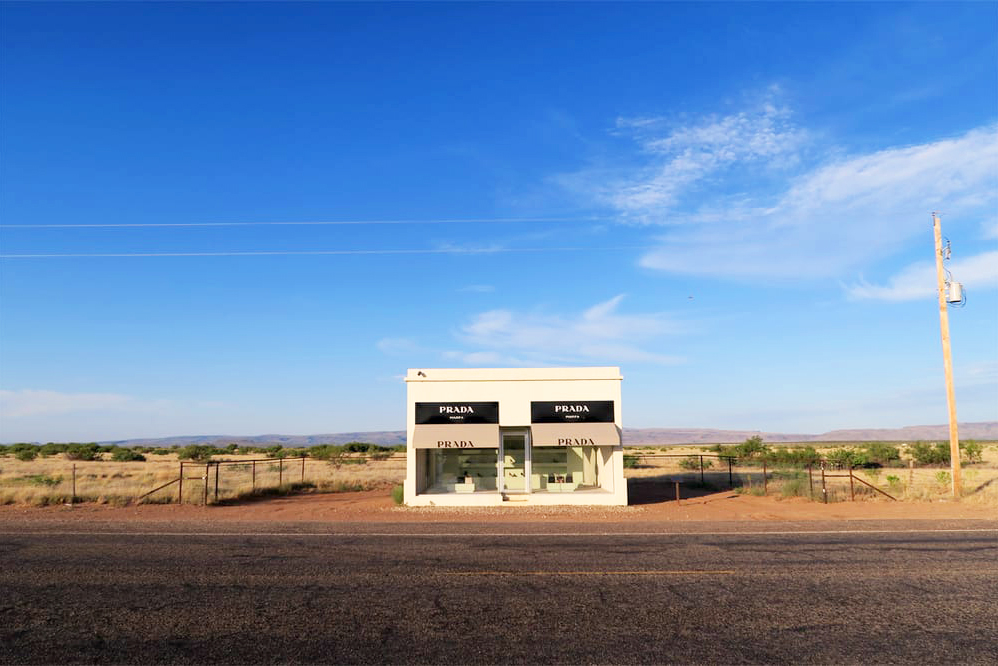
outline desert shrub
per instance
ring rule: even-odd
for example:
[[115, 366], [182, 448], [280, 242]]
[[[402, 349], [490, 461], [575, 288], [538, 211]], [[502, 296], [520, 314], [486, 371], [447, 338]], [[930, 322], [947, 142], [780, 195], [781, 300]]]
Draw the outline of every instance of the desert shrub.
[[65, 452], [65, 457], [70, 460], [92, 461], [101, 459], [101, 447], [95, 443], [82, 444], [80, 443], [70, 443]]
[[121, 462], [144, 461], [146, 460], [145, 456], [133, 450], [125, 448], [116, 448], [112, 453], [112, 460], [116, 462]]
[[769, 449], [764, 443], [762, 437], [758, 436], [753, 436], [739, 444], [726, 447], [722, 445], [715, 445], [712, 450], [722, 455], [733, 456], [744, 459], [761, 459], [769, 454]]
[[790, 497], [807, 496], [811, 493], [807, 474], [802, 471], [793, 471], [778, 475], [774, 472], [774, 479], [781, 475], [785, 479], [781, 485], [780, 490], [783, 497]]
[[334, 445], [318, 445], [308, 450], [308, 455], [313, 458], [319, 460], [329, 460], [332, 456], [342, 455], [343, 451], [342, 447]]
[[349, 442], [344, 445], [345, 450], [352, 453], [359, 453], [374, 452], [381, 448], [376, 445], [377, 444], [362, 442], [353, 441], [355, 442]]
[[960, 442], [960, 448], [966, 456], [969, 462], [974, 463], [982, 462], [983, 458], [983, 445], [973, 440], [968, 440], [965, 442]]
[[370, 453], [369, 458], [371, 460], [377, 461], [389, 459], [392, 454], [392, 451], [378, 450], [380, 451]]
[[62, 476], [51, 476], [40, 474], [36, 475], [33, 475], [22, 477], [26, 482], [32, 485], [37, 485], [51, 487], [59, 484], [62, 480]]
[[901, 478], [896, 475], [889, 475], [885, 478], [888, 484], [892, 489], [899, 489], [901, 486]]
[[623, 459], [623, 467], [626, 469], [632, 469], [638, 467], [639, 457], [635, 455], [624, 454]]
[[780, 448], [770, 451], [766, 456], [766, 461], [778, 465], [797, 465], [801, 466], [814, 465], [818, 465], [821, 460], [820, 454], [811, 445], [806, 447], [786, 448]]
[[936, 481], [941, 485], [949, 485], [951, 482], [951, 476], [949, 472], [944, 470], [936, 472], [935, 477]]
[[950, 460], [950, 452], [948, 443], [938, 443], [916, 442], [909, 447], [909, 453], [916, 463], [923, 465], [945, 464], [949, 464]]
[[404, 485], [395, 485], [392, 489], [392, 498], [395, 504], [401, 505], [404, 501]]
[[166, 448], [156, 448], [151, 450], [152, 455], [169, 455], [172, 451]]
[[833, 451], [826, 456], [828, 462], [837, 467], [848, 468], [861, 467], [866, 466], [869, 462], [865, 452], [860, 451], [850, 448], [841, 448]]
[[49, 442], [39, 448], [38, 453], [43, 456], [50, 456], [66, 452], [69, 446], [69, 444]]
[[196, 462], [206, 462], [211, 460], [212, 456], [221, 452], [213, 446], [199, 445], [190, 445], [180, 449], [177, 453], [179, 460], [190, 460]]
[[862, 447], [869, 462], [879, 463], [881, 466], [900, 460], [900, 450], [898, 447], [885, 442], [866, 442]]
[[34, 460], [38, 455], [36, 449], [22, 449], [14, 451], [14, 455], [17, 460], [28, 462]]
[[[700, 470], [700, 456], [696, 455], [691, 455], [687, 457], [679, 460], [679, 465], [682, 469], [691, 470]], [[703, 462], [703, 468], [706, 469], [713, 467], [713, 460], [704, 457]]]

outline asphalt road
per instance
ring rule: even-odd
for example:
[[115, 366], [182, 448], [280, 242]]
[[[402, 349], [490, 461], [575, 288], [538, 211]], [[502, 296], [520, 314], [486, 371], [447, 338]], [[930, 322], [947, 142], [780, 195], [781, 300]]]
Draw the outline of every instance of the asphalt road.
[[923, 524], [857, 531], [842, 523], [798, 529], [788, 525], [684, 525], [685, 534], [568, 524], [548, 533], [543, 525], [511, 525], [503, 535], [464, 525], [402, 526], [326, 526], [326, 532], [273, 534], [274, 526], [235, 528], [224, 534], [161, 529], [136, 532], [104, 525], [99, 532], [54, 530], [29, 533], [0, 529], [0, 663], [579, 663], [998, 663], [998, 529]]

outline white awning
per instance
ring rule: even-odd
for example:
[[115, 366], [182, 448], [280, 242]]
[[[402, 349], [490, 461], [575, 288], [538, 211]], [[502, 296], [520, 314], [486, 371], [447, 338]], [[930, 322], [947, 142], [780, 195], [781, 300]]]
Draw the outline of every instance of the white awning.
[[614, 423], [547, 423], [545, 424], [532, 424], [531, 429], [531, 439], [533, 447], [576, 446], [617, 446], [621, 444], [621, 438], [620, 431]]
[[459, 448], [498, 448], [500, 440], [499, 426], [495, 424], [456, 424], [454, 425], [416, 425], [411, 446], [416, 449]]

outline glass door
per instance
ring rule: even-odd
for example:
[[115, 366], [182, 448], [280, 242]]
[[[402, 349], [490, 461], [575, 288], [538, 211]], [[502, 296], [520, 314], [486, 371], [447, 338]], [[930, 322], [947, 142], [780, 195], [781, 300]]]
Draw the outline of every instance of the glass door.
[[531, 489], [530, 478], [530, 449], [526, 431], [510, 431], [502, 433], [502, 448], [500, 456], [501, 463], [502, 487], [503, 492], [520, 493], [529, 493]]

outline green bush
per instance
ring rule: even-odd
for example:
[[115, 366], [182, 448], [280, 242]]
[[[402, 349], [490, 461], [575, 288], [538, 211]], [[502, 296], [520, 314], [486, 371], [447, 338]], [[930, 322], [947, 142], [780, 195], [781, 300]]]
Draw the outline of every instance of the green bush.
[[200, 445], [190, 445], [180, 449], [177, 453], [180, 460], [190, 460], [196, 462], [206, 462], [211, 460], [213, 455], [221, 453], [219, 450], [212, 446]]
[[949, 464], [950, 460], [950, 452], [948, 443], [938, 443], [916, 442], [909, 447], [909, 453], [917, 464], [923, 465]]
[[900, 451], [898, 447], [885, 442], [868, 442], [863, 444], [864, 451], [869, 462], [878, 463], [883, 466], [899, 460], [901, 456]]
[[43, 456], [50, 456], [66, 452], [69, 446], [69, 444], [49, 442], [39, 448], [38, 453]]
[[625, 454], [623, 457], [623, 467], [626, 469], [632, 469], [638, 467], [639, 457], [635, 455], [631, 455]]
[[766, 456], [766, 461], [776, 465], [801, 466], [817, 465], [821, 462], [821, 457], [814, 447], [810, 446], [805, 447], [787, 448], [778, 448], [770, 451]]
[[850, 448], [841, 448], [833, 451], [825, 457], [828, 462], [837, 467], [848, 468], [862, 467], [867, 465], [869, 461], [865, 452], [860, 451]]
[[318, 446], [315, 446], [308, 450], [308, 455], [311, 457], [318, 460], [328, 460], [335, 456], [342, 455], [343, 451], [342, 447], [334, 445], [322, 445]]
[[[680, 458], [679, 465], [682, 469], [699, 471], [701, 463], [701, 458], [697, 455], [692, 455], [681, 459]], [[713, 467], [713, 460], [709, 458], [703, 458], [703, 468], [706, 469]]]
[[78, 443], [70, 443], [65, 452], [66, 458], [70, 460], [91, 461], [101, 459], [101, 447], [95, 443], [82, 444]]
[[121, 448], [119, 447], [112, 451], [112, 460], [116, 462], [144, 461], [146, 460], [145, 456], [135, 451], [125, 448]]
[[732, 456], [743, 459], [763, 459], [769, 455], [769, 448], [765, 445], [761, 436], [752, 436], [740, 444], [729, 446], [719, 445], [714, 445], [711, 450], [723, 456]]
[[973, 440], [968, 440], [965, 442], [960, 442], [959, 446], [966, 456], [969, 463], [979, 463], [983, 461], [983, 445]]
[[22, 449], [14, 451], [14, 455], [17, 460], [24, 461], [31, 461], [35, 459], [38, 455], [36, 449]]
[[173, 452], [169, 449], [163, 448], [155, 448], [150, 452], [154, 455], [168, 455]]
[[401, 505], [404, 501], [404, 485], [395, 485], [392, 489], [392, 498], [395, 504]]

